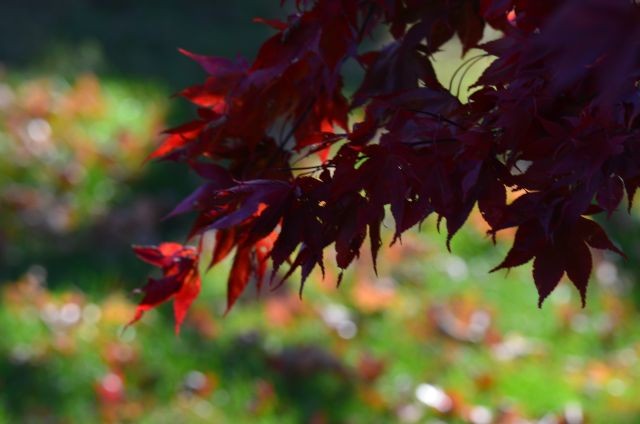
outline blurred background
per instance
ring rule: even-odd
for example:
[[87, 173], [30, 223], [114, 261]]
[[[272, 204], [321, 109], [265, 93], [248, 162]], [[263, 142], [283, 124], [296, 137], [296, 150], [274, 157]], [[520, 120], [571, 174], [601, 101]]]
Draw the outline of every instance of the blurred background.
[[[223, 318], [228, 263], [206, 274], [202, 294], [191, 309], [179, 337], [174, 334], [170, 304], [147, 313], [141, 322], [123, 332], [123, 325], [132, 317], [138, 297], [131, 290], [143, 284], [150, 268], [134, 259], [129, 245], [183, 239], [190, 217], [162, 221], [175, 203], [197, 186], [199, 180], [178, 165], [142, 162], [159, 139], [160, 130], [189, 119], [193, 108], [170, 95], [204, 78], [201, 69], [177, 52], [178, 47], [204, 54], [252, 57], [270, 30], [251, 21], [252, 17], [282, 17], [277, 1], [165, 0], [3, 0], [0, 5], [0, 354], [0, 423], [140, 422], [293, 423], [640, 423], [640, 345], [639, 294], [640, 225], [637, 206], [631, 216], [620, 211], [607, 226], [630, 258], [625, 262], [597, 251], [587, 307], [581, 310], [577, 292], [565, 280], [539, 311], [529, 266], [489, 275], [509, 247], [512, 234], [505, 232], [493, 248], [482, 219], [476, 212], [453, 242], [453, 253], [446, 252], [443, 235], [436, 232], [433, 218], [405, 236], [401, 244], [383, 250], [378, 277], [372, 273], [367, 251], [336, 290], [336, 272], [330, 268], [324, 282], [316, 275], [299, 300], [295, 282], [273, 293], [248, 292], [230, 314]], [[459, 46], [454, 42], [437, 59], [438, 74], [446, 84], [461, 62]], [[479, 75], [482, 62], [465, 74], [463, 89]]]

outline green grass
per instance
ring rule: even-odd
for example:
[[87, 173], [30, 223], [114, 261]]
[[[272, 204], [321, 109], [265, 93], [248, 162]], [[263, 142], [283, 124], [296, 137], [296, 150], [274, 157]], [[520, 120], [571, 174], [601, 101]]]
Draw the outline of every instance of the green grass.
[[[283, 296], [292, 298], [278, 307], [292, 314], [292, 320], [280, 324], [268, 310], [277, 301], [266, 292], [258, 302], [250, 289], [230, 314], [223, 318], [227, 263], [211, 271], [205, 278], [203, 291], [179, 336], [174, 336], [169, 305], [147, 313], [140, 323], [122, 333], [122, 325], [130, 318], [135, 299], [130, 295], [94, 296], [89, 293], [52, 292], [30, 288], [25, 281], [6, 287], [0, 310], [0, 324], [5, 330], [0, 343], [0, 384], [14, 388], [1, 394], [2, 413], [11, 421], [34, 422], [47, 417], [60, 421], [80, 422], [107, 419], [106, 407], [122, 422], [282, 422], [299, 423], [322, 417], [330, 422], [399, 422], [402, 408], [413, 407], [422, 418], [440, 417], [449, 422], [467, 422], [470, 409], [481, 404], [495, 414], [506, 407], [531, 420], [550, 414], [560, 415], [568, 405], [578, 404], [592, 422], [636, 422], [640, 412], [635, 400], [640, 394], [637, 338], [640, 325], [633, 318], [637, 312], [622, 298], [592, 280], [588, 307], [581, 311], [575, 290], [565, 281], [539, 310], [528, 267], [505, 273], [486, 274], [508, 247], [500, 243], [494, 250], [481, 247], [490, 243], [476, 230], [465, 230], [454, 239], [454, 257], [442, 251], [444, 236], [430, 230], [405, 237], [405, 247], [397, 246], [399, 253], [381, 257], [381, 278], [393, 278], [394, 305], [367, 309], [355, 294], [356, 279], [376, 279], [364, 266], [348, 272], [340, 289], [311, 280], [302, 300], [296, 299], [296, 289]], [[439, 331], [432, 318], [437, 307], [463, 319], [475, 311], [487, 311], [491, 319], [488, 332], [475, 341], [466, 342]], [[99, 305], [103, 317], [95, 323], [86, 317], [68, 327], [45, 322], [43, 313], [70, 303]], [[448, 416], [420, 403], [414, 392], [421, 383], [441, 387], [454, 401], [454, 410]], [[344, 308], [359, 330], [353, 339], [343, 339], [321, 317], [330, 305]], [[111, 403], [100, 398], [97, 383], [111, 371], [124, 377], [123, 397]], [[385, 364], [380, 375], [367, 381], [357, 364], [365, 354]], [[530, 346], [519, 357], [503, 359], [496, 352], [508, 342]], [[185, 392], [185, 380], [194, 371], [205, 374], [209, 387]], [[602, 322], [623, 315], [611, 331], [602, 329]], [[446, 267], [466, 265], [466, 274], [457, 274]]]

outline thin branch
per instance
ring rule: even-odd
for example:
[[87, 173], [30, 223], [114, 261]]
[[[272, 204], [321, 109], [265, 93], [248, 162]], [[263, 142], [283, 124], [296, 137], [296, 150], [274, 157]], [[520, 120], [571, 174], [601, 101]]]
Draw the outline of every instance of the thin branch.
[[482, 55], [478, 57], [471, 63], [468, 66], [463, 72], [460, 77], [458, 83], [458, 85], [455, 96], [458, 97], [460, 96], [461, 89], [464, 79], [467, 74], [473, 67], [477, 63], [482, 59], [489, 55]]
[[310, 101], [306, 108], [303, 112], [292, 125], [292, 126], [286, 136], [281, 141], [278, 146], [280, 150], [284, 150], [284, 148], [288, 142], [293, 136], [297, 130], [302, 124], [312, 109], [316, 100], [314, 96]]
[[443, 121], [453, 126], [463, 130], [468, 130], [465, 127], [439, 114], [437, 114], [432, 112], [415, 109], [407, 109], [410, 111], [415, 113], [422, 114], [429, 116], [440, 121]]
[[439, 144], [455, 142], [459, 141], [458, 139], [454, 138], [442, 138], [438, 139], [420, 140], [415, 142], [405, 143], [411, 146], [424, 146], [432, 144]]
[[265, 166], [265, 170], [270, 169], [277, 157], [283, 152], [286, 145], [293, 136], [296, 130], [300, 127], [311, 111], [315, 103], [316, 99], [314, 96], [310, 101], [306, 108], [303, 112], [296, 120], [292, 125], [290, 129], [284, 138], [279, 141], [277, 151], [271, 157]]
[[273, 168], [276, 170], [288, 171], [307, 170], [320, 170], [326, 168], [335, 168], [335, 165], [331, 164], [320, 164], [322, 165], [307, 166], [297, 167]]
[[372, 2], [370, 2], [366, 17], [365, 18], [362, 25], [359, 30], [357, 37], [358, 43], [362, 42], [363, 37], [367, 27], [375, 11], [375, 4]]
[[483, 57], [486, 57], [490, 55], [486, 54], [480, 54], [467, 59], [456, 69], [451, 77], [448, 87], [449, 92], [452, 92], [454, 81], [459, 72], [473, 61], [476, 60], [476, 61]]

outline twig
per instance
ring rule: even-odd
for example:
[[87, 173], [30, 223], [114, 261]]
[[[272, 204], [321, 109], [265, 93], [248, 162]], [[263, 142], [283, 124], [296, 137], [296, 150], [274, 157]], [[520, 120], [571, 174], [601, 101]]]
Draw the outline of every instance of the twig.
[[331, 164], [324, 164], [326, 165], [320, 164], [322, 165], [307, 166], [297, 167], [279, 168], [275, 168], [275, 170], [280, 170], [284, 171], [286, 170], [290, 171], [301, 170], [305, 170], [314, 169], [319, 170], [325, 168], [335, 168], [335, 165]]
[[464, 79], [467, 74], [473, 67], [477, 63], [482, 59], [487, 56], [486, 54], [478, 57], [471, 63], [466, 68], [461, 75], [458, 82], [458, 85], [455, 96], [458, 97], [460, 96], [461, 89]]
[[310, 112], [314, 105], [316, 99], [314, 96], [310, 101], [306, 108], [303, 112], [292, 125], [289, 131], [283, 139], [279, 142], [278, 146], [278, 150], [271, 157], [265, 167], [265, 171], [266, 170], [270, 169], [277, 157], [283, 152], [286, 145], [293, 136], [295, 132], [300, 126], [304, 121]]
[[466, 60], [456, 69], [451, 77], [448, 88], [449, 92], [451, 92], [453, 88], [453, 84], [456, 77], [459, 72], [473, 61], [476, 60], [476, 61], [483, 57], [490, 56], [487, 54], [481, 54], [472, 57]]
[[463, 130], [467, 130], [466, 128], [459, 124], [439, 114], [437, 114], [432, 112], [415, 109], [407, 109], [415, 113], [423, 114], [431, 117], [440, 121], [443, 121], [453, 126]]
[[370, 20], [371, 20], [375, 11], [375, 4], [372, 2], [370, 2], [366, 17], [365, 18], [362, 25], [359, 30], [357, 37], [358, 43], [362, 42], [363, 37]]
[[413, 146], [420, 146], [432, 144], [436, 144], [449, 143], [459, 141], [458, 139], [452, 138], [441, 138], [439, 139], [421, 140], [419, 141], [407, 143], [406, 144]]

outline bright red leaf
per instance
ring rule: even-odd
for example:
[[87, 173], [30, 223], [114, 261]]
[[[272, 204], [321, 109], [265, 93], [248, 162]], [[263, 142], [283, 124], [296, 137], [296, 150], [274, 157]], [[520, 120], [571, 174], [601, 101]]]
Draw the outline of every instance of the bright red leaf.
[[150, 278], [147, 284], [139, 289], [144, 295], [137, 308], [135, 315], [128, 325], [132, 324], [139, 320], [145, 312], [168, 300], [173, 298], [174, 304], [175, 330], [179, 334], [180, 327], [190, 306], [200, 292], [201, 282], [197, 269], [198, 261], [198, 256], [195, 248], [174, 243], [163, 243], [157, 246], [135, 246], [134, 250], [139, 258], [162, 269], [163, 277], [158, 279]]

